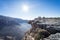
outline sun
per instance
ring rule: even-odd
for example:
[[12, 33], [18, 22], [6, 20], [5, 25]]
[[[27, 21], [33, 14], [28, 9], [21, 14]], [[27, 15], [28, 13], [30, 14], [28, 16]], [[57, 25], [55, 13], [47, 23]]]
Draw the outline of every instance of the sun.
[[27, 12], [29, 11], [29, 6], [27, 5], [23, 5], [22, 7], [22, 11]]

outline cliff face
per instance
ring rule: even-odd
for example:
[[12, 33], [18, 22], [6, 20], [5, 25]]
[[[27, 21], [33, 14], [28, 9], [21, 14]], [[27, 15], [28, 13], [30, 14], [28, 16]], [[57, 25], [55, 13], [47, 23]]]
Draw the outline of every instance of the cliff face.
[[37, 28], [36, 29], [32, 29], [27, 32], [26, 33], [23, 39], [24, 40], [39, 40], [46, 37], [49, 37], [47, 36], [51, 34], [47, 31], [43, 29]]
[[[48, 40], [47, 38], [48, 36], [49, 40], [51, 39], [51, 36], [50, 36], [52, 34], [60, 33], [60, 30], [59, 29], [60, 29], [59, 27], [60, 27], [59, 21], [60, 22], [60, 18], [36, 18], [37, 19], [31, 20], [29, 21], [29, 24], [31, 24], [32, 25], [32, 28], [29, 31], [27, 31], [24, 37], [23, 40], [40, 40], [40, 39], [45, 40], [45, 39], [42, 38], [46, 38], [46, 40]], [[53, 39], [52, 40], [53, 40]]]

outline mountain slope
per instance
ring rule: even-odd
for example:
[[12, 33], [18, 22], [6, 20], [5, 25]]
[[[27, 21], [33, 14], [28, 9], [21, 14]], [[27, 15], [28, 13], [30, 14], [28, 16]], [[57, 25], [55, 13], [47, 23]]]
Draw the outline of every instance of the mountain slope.
[[32, 27], [27, 23], [27, 20], [17, 19], [19, 18], [14, 18], [3, 16], [0, 15], [0, 36], [12, 36], [17, 37], [14, 39], [18, 40], [22, 40], [21, 39], [24, 35], [26, 31], [30, 28]]

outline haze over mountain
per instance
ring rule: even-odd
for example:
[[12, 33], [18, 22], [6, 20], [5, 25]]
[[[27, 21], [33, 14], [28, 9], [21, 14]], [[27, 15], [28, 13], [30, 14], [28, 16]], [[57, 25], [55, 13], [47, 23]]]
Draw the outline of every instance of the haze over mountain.
[[27, 23], [27, 20], [17, 19], [19, 18], [13, 18], [5, 16], [0, 15], [0, 36], [10, 36], [8, 35], [16, 37], [16, 40], [20, 40], [28, 29], [32, 27]]

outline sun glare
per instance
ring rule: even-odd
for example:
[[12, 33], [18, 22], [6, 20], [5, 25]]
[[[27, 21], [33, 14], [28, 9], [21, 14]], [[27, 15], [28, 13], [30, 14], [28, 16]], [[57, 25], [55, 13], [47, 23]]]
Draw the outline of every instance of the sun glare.
[[23, 5], [22, 7], [22, 11], [27, 12], [29, 11], [29, 6], [27, 5]]

